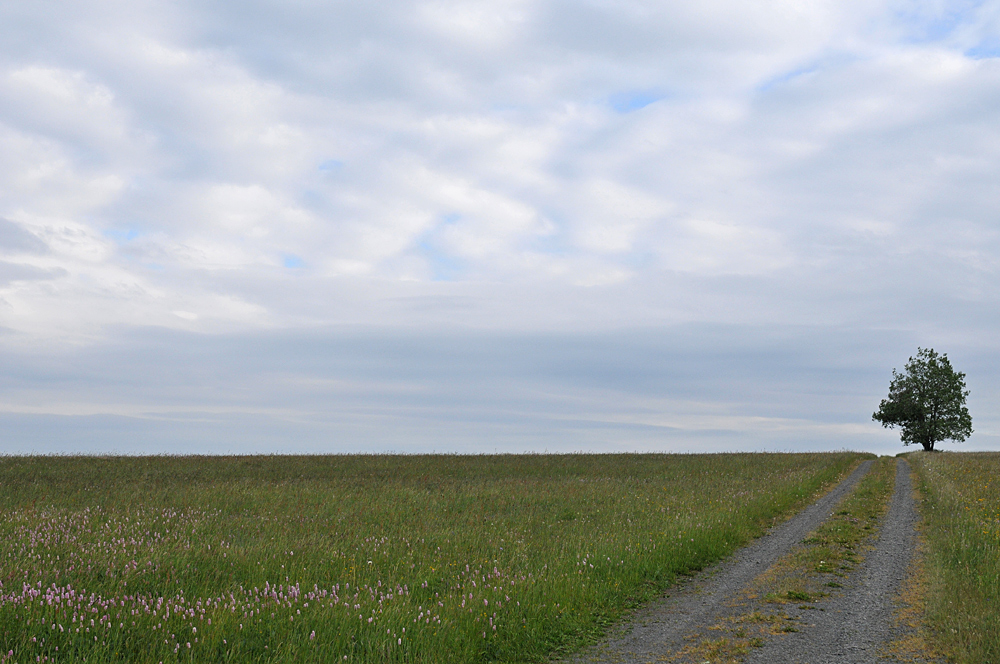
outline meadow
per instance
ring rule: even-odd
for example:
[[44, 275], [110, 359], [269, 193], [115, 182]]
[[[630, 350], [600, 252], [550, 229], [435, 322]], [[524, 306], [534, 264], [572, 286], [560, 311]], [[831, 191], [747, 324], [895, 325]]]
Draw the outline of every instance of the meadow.
[[928, 592], [926, 621], [936, 646], [952, 661], [963, 663], [1000, 662], [1000, 555], [1000, 453], [925, 453], [907, 455], [918, 476], [923, 496], [922, 512], [925, 520], [924, 530], [928, 545], [927, 562]]
[[11, 457], [0, 459], [0, 655], [1, 662], [539, 662], [594, 640], [623, 613], [663, 591], [678, 578], [723, 557], [805, 503], [868, 455], [824, 454], [231, 457], [158, 457], [128, 458]]

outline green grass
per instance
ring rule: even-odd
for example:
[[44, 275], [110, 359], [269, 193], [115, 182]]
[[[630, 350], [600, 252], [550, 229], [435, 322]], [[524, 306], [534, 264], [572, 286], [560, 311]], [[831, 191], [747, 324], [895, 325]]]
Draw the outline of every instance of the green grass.
[[591, 641], [626, 611], [662, 591], [680, 574], [690, 573], [731, 552], [849, 470], [863, 455], [839, 454], [420, 456], [113, 458], [8, 457], [0, 460], [0, 660], [7, 662], [269, 662], [273, 661], [426, 662], [540, 661]]
[[1000, 504], [1000, 453], [926, 453], [907, 455], [917, 474], [923, 497], [922, 506], [928, 549], [926, 565], [929, 586], [926, 621], [935, 647], [948, 655], [950, 660], [965, 663], [1000, 662]]
[[829, 594], [832, 589], [842, 587], [841, 581], [852, 572], [863, 559], [866, 542], [877, 531], [878, 523], [887, 510], [895, 485], [896, 460], [888, 457], [878, 458], [869, 471], [836, 507], [834, 513], [804, 539], [802, 543], [775, 565], [771, 575], [765, 576], [769, 592], [766, 599], [775, 602], [789, 602], [812, 601]]

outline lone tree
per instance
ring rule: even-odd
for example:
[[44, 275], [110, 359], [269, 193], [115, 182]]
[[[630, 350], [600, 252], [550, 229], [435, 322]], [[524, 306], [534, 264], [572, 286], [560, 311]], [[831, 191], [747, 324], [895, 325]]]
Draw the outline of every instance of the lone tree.
[[940, 355], [932, 349], [918, 348], [916, 358], [910, 357], [902, 374], [894, 369], [888, 397], [882, 400], [878, 411], [873, 414], [873, 420], [881, 422], [885, 428], [900, 426], [903, 445], [920, 443], [925, 451], [933, 451], [936, 443], [950, 439], [961, 443], [973, 432], [971, 417], [965, 403], [969, 393], [965, 385], [965, 374], [954, 370], [946, 354]]

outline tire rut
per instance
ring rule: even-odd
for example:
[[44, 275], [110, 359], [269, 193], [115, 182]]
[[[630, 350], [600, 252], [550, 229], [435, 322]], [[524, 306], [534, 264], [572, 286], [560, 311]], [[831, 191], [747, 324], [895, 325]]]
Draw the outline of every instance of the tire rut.
[[[608, 640], [566, 660], [572, 662], [611, 662], [618, 664], [659, 661], [683, 648], [692, 630], [706, 629], [718, 617], [729, 611], [725, 605], [749, 585], [756, 577], [774, 564], [828, 517], [832, 509], [871, 468], [873, 461], [865, 461], [855, 471], [832, 490], [788, 520], [719, 564], [710, 568], [680, 588], [671, 589], [671, 595], [639, 610], [628, 624], [614, 631]], [[783, 661], [777, 659], [759, 661]]]
[[762, 647], [754, 650], [746, 660], [746, 664], [769, 664], [775, 662], [794, 664], [867, 664], [879, 661], [881, 649], [905, 630], [897, 625], [894, 619], [894, 603], [916, 549], [916, 529], [918, 514], [911, 492], [909, 464], [900, 458], [897, 462], [895, 485], [889, 508], [873, 546], [858, 569], [845, 584], [842, 592], [822, 602], [823, 612], [813, 611], [801, 616], [805, 621], [800, 631], [771, 639]]

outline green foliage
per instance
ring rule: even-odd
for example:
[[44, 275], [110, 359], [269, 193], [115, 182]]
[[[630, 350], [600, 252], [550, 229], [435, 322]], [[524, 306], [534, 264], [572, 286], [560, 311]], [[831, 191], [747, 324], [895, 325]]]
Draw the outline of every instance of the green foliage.
[[972, 420], [965, 403], [969, 393], [965, 386], [964, 373], [954, 371], [946, 354], [940, 355], [932, 349], [918, 348], [917, 356], [909, 358], [903, 373], [897, 373], [894, 368], [888, 397], [882, 400], [878, 411], [873, 414], [873, 420], [881, 422], [885, 428], [900, 427], [901, 439], [904, 445], [921, 444], [924, 450], [932, 451], [936, 443], [951, 439], [960, 442], [965, 440], [972, 434]]
[[3, 661], [176, 662], [538, 662], [593, 640], [625, 611], [658, 594], [676, 578], [724, 557], [849, 469], [861, 455], [827, 454], [432, 456], [60, 458], [0, 458], [0, 657]]
[[927, 454], [919, 453], [908, 456], [918, 476], [923, 498], [921, 508], [929, 550], [926, 560], [930, 587], [927, 612], [927, 621], [937, 648], [948, 655], [948, 661], [969, 664], [1000, 661], [1000, 554], [1000, 453]]

